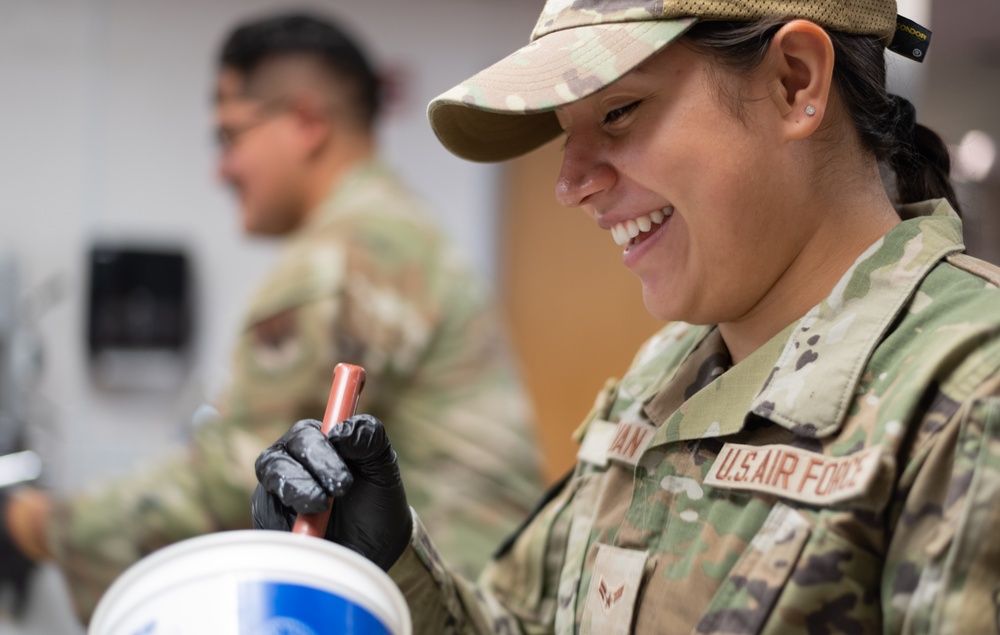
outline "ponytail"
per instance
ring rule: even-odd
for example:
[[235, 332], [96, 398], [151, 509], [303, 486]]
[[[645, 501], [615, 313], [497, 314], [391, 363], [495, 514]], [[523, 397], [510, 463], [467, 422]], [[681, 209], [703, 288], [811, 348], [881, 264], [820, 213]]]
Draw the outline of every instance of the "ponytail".
[[959, 208], [949, 177], [951, 162], [946, 146], [938, 135], [928, 128], [916, 122], [915, 107], [904, 97], [889, 94], [888, 98], [892, 105], [893, 135], [895, 143], [886, 161], [895, 173], [897, 194], [901, 203], [914, 202], [930, 198], [946, 198], [958, 212]]
[[[884, 42], [877, 37], [828, 31], [836, 54], [833, 80], [864, 149], [894, 172], [896, 187], [896, 203], [903, 204], [934, 198], [946, 198], [957, 213], [960, 208], [949, 177], [950, 160], [946, 146], [935, 132], [917, 123], [915, 109], [907, 99], [887, 93]], [[754, 22], [704, 22], [696, 24], [684, 37], [696, 47], [711, 55], [726, 68], [738, 76], [748, 75], [760, 65], [774, 35], [784, 23], [779, 20], [763, 20]], [[742, 119], [745, 115], [737, 95], [729, 94], [734, 113]]]

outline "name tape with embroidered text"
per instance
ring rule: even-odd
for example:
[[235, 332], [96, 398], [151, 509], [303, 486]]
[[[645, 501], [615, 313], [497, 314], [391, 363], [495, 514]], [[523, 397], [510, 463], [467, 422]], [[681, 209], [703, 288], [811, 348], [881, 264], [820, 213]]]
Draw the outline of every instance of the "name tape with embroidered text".
[[875, 446], [847, 456], [829, 456], [784, 445], [752, 446], [726, 443], [708, 473], [704, 483], [713, 487], [757, 491], [815, 505], [831, 504], [857, 497], [866, 491], [879, 468], [881, 448]]

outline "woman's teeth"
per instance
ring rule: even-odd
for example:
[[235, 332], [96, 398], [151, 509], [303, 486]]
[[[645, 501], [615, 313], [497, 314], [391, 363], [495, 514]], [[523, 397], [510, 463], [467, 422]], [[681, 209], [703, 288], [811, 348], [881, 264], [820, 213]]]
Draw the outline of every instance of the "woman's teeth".
[[657, 210], [646, 215], [616, 224], [611, 229], [612, 236], [618, 246], [625, 246], [641, 233], [649, 232], [653, 225], [663, 224], [664, 220], [673, 214], [673, 207], [666, 207], [661, 210]]

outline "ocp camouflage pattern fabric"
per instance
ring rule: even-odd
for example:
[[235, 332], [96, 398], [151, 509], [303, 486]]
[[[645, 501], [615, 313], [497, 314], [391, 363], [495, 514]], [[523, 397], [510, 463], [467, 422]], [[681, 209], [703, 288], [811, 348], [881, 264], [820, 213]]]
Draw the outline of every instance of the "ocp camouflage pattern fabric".
[[379, 162], [358, 167], [342, 181], [307, 226], [295, 233], [250, 305], [234, 357], [232, 386], [220, 407], [221, 419], [196, 429], [191, 447], [183, 454], [90, 493], [60, 502], [49, 529], [50, 541], [80, 614], [87, 619], [105, 589], [129, 564], [167, 544], [210, 532], [251, 527], [249, 498], [257, 483], [253, 466], [257, 455], [299, 419], [323, 417], [336, 363], [361, 364], [368, 373], [358, 410], [382, 418], [399, 458], [409, 499], [441, 541], [441, 549], [469, 574], [477, 573], [491, 549], [530, 509], [541, 488], [540, 461], [533, 434], [530, 408], [502, 329], [482, 285], [435, 228], [414, 196]]
[[903, 222], [861, 255], [826, 300], [735, 366], [715, 327], [671, 323], [643, 346], [627, 374], [602, 392], [578, 435], [581, 458], [571, 474], [473, 585], [453, 573], [419, 524], [410, 547], [390, 571], [409, 601], [417, 633], [559, 633], [756, 634], [997, 633], [1000, 586], [1000, 270], [963, 254], [961, 222], [945, 201], [929, 201], [902, 208]]

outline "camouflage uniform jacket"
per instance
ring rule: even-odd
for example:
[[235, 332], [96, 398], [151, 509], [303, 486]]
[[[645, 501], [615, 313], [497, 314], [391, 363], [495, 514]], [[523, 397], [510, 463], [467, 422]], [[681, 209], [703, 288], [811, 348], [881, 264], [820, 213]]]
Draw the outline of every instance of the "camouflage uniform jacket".
[[220, 407], [221, 419], [198, 428], [187, 454], [87, 495], [61, 502], [50, 526], [50, 539], [81, 614], [87, 618], [100, 594], [122, 570], [142, 556], [172, 542], [213, 531], [250, 527], [249, 498], [256, 484], [253, 467], [256, 456], [300, 418], [322, 418], [336, 362], [362, 364], [368, 376], [358, 408], [385, 421], [401, 464], [411, 503], [442, 538], [442, 550], [468, 570], [478, 572], [492, 547], [511, 531], [539, 495], [541, 479], [528, 402], [496, 316], [481, 285], [429, 221], [425, 211], [383, 166], [372, 162], [355, 168], [336, 188], [306, 226], [291, 236], [277, 263], [252, 301], [235, 352], [231, 388]]
[[643, 346], [625, 377], [602, 393], [582, 429], [578, 464], [516, 537], [503, 547], [476, 587], [449, 573], [422, 527], [390, 573], [408, 598], [417, 633], [770, 633], [997, 633], [1000, 573], [1000, 276], [997, 269], [962, 254], [961, 223], [945, 201], [931, 201], [904, 208], [905, 220], [860, 256], [826, 299], [740, 363], [733, 365], [716, 328], [671, 323]]

